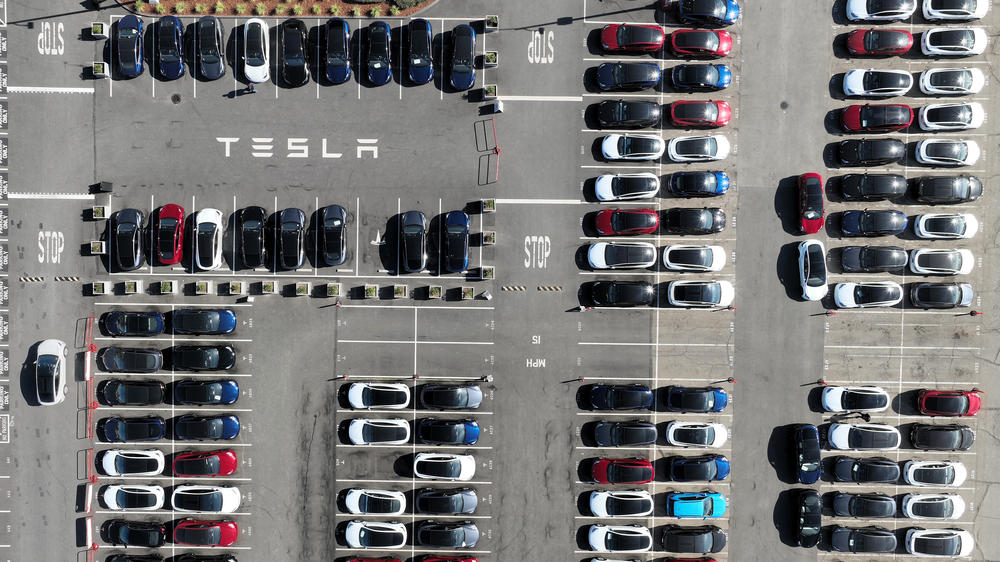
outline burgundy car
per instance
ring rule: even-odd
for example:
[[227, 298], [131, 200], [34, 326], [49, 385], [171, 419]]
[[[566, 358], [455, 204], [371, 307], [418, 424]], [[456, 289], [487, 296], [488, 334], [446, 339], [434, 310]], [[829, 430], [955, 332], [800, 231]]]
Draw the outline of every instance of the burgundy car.
[[601, 30], [601, 42], [604, 49], [611, 52], [633, 51], [646, 52], [654, 52], [662, 49], [665, 39], [664, 31], [658, 26], [652, 25], [624, 24], [608, 24]]
[[648, 460], [638, 458], [616, 459], [602, 458], [594, 461], [591, 467], [591, 476], [594, 482], [602, 484], [645, 484], [651, 482], [655, 476], [653, 464]]
[[854, 55], [882, 56], [899, 55], [907, 52], [913, 46], [913, 39], [912, 34], [904, 30], [866, 29], [868, 30], [855, 30], [848, 35], [847, 44], [849, 52]]
[[235, 522], [226, 520], [200, 520], [188, 518], [181, 521], [174, 527], [173, 540], [177, 544], [189, 546], [220, 546], [225, 547], [232, 546], [236, 541], [239, 535], [239, 528]]
[[957, 390], [937, 390], [923, 389], [918, 392], [917, 403], [920, 414], [935, 416], [975, 416], [981, 408], [981, 397], [978, 388], [969, 391]]
[[202, 451], [195, 451], [178, 454], [174, 458], [172, 465], [173, 476], [180, 477], [205, 477], [228, 476], [233, 474], [237, 468], [238, 462], [236, 454], [233, 450], [225, 449], [226, 450]]
[[686, 29], [681, 29], [671, 33], [671, 47], [674, 53], [679, 56], [698, 57], [720, 57], [728, 55], [732, 47], [732, 37], [728, 32], [720, 30]]
[[674, 126], [683, 127], [719, 127], [727, 125], [732, 115], [731, 107], [726, 101], [700, 100], [684, 100], [675, 102], [670, 105], [670, 121]]
[[615, 209], [600, 211], [596, 216], [596, 228], [600, 235], [632, 235], [653, 234], [659, 227], [659, 216], [653, 209]]
[[174, 204], [167, 204], [158, 209], [154, 226], [154, 240], [156, 257], [161, 265], [171, 265], [179, 263], [182, 258], [184, 223], [185, 211], [181, 206]]
[[823, 181], [821, 175], [814, 173], [807, 173], [799, 176], [798, 181], [800, 218], [800, 231], [807, 234], [817, 233], [824, 225], [824, 204]]
[[900, 104], [856, 104], [844, 108], [841, 112], [841, 125], [848, 132], [885, 132], [903, 130], [911, 125], [913, 117], [913, 111], [909, 106]]

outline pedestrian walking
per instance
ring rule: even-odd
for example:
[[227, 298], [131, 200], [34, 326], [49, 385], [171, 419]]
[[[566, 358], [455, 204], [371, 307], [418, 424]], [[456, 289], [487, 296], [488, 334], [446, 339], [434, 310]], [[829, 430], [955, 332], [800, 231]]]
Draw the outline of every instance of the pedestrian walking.
[[251, 94], [257, 93], [256, 89], [255, 88], [255, 83], [251, 82], [250, 82], [247, 87], [246, 89], [246, 93]]

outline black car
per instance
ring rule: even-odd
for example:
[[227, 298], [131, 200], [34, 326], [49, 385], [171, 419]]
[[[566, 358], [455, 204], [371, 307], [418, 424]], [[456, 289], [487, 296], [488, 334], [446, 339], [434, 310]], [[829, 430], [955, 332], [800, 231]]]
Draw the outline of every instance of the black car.
[[475, 84], [475, 68], [474, 64], [476, 39], [475, 32], [472, 27], [466, 24], [460, 24], [453, 29], [452, 36], [452, 54], [450, 62], [450, 85], [457, 90], [467, 90]]
[[887, 495], [879, 493], [864, 493], [854, 494], [842, 492], [835, 492], [832, 503], [834, 515], [848, 517], [884, 518], [894, 516], [897, 508], [895, 499]]
[[974, 296], [971, 285], [964, 283], [938, 283], [922, 282], [913, 284], [910, 291], [910, 300], [915, 307], [926, 309], [947, 309], [970, 305]]
[[425, 521], [417, 524], [415, 534], [415, 544], [437, 548], [474, 548], [478, 542], [480, 534], [476, 525], [470, 521], [462, 521], [442, 523], [431, 521]]
[[727, 534], [717, 526], [713, 525], [693, 526], [666, 525], [662, 537], [663, 551], [679, 553], [717, 553], [725, 548], [727, 540]]
[[142, 228], [144, 217], [143, 213], [136, 209], [126, 208], [114, 214], [112, 220], [112, 253], [114, 257], [116, 269], [120, 271], [132, 271], [139, 268], [142, 264], [143, 257]]
[[164, 79], [171, 80], [180, 78], [184, 75], [183, 24], [176, 16], [166, 15], [160, 18], [156, 26], [156, 67]]
[[797, 491], [798, 515], [798, 531], [797, 538], [799, 546], [810, 548], [818, 544], [821, 534], [822, 504], [819, 492], [811, 489], [801, 489]]
[[619, 446], [638, 446], [655, 444], [657, 437], [657, 431], [655, 425], [643, 421], [634, 420], [621, 422], [601, 421], [594, 426], [594, 438], [597, 445], [602, 447]]
[[324, 24], [325, 53], [324, 66], [327, 79], [333, 84], [345, 83], [351, 76], [351, 59], [349, 49], [349, 41], [350, 31], [349, 24], [341, 18], [331, 18]]
[[842, 235], [846, 237], [864, 236], [869, 237], [897, 235], [904, 231], [908, 221], [906, 215], [897, 210], [887, 210], [883, 209], [873, 210], [867, 209], [863, 210], [850, 210], [842, 212], [840, 224]]
[[379, 86], [386, 84], [392, 79], [392, 72], [390, 62], [390, 38], [391, 32], [388, 24], [381, 21], [374, 21], [368, 27], [367, 73], [369, 81], [374, 85]]
[[833, 458], [833, 472], [835, 480], [839, 482], [872, 483], [894, 483], [898, 481], [901, 473], [897, 462], [886, 457], [872, 457], [854, 458], [846, 456], [838, 456]]
[[233, 310], [229, 309], [191, 308], [175, 309], [170, 315], [172, 331], [176, 334], [209, 335], [222, 335], [230, 333], [235, 329], [236, 321], [236, 316]]
[[707, 454], [698, 456], [686, 457], [679, 456], [670, 458], [669, 465], [670, 479], [677, 482], [706, 481], [716, 481], [723, 480], [730, 474], [730, 463], [725, 456], [717, 454]]
[[857, 528], [853, 528], [837, 525], [832, 528], [830, 536], [830, 543], [833, 550], [841, 552], [864, 553], [891, 553], [895, 551], [897, 542], [895, 534], [890, 530], [882, 527], [872, 526]]
[[225, 75], [226, 69], [224, 36], [226, 32], [221, 21], [216, 16], [203, 16], [195, 23], [195, 54], [196, 68], [206, 80], [213, 80], [218, 79]]
[[699, 235], [717, 233], [723, 231], [726, 225], [726, 216], [722, 208], [670, 208], [662, 216], [661, 224], [666, 232], [677, 234], [690, 234]]
[[119, 442], [123, 443], [155, 441], [164, 438], [166, 431], [166, 424], [164, 418], [157, 416], [135, 417], [125, 418], [117, 415], [101, 419], [98, 425], [104, 437], [105, 442]]
[[926, 424], [914, 424], [910, 430], [910, 442], [915, 449], [944, 451], [951, 450], [969, 450], [975, 441], [975, 434], [972, 429], [967, 426], [959, 424], [936, 425]]
[[232, 379], [221, 379], [217, 380], [205, 379], [189, 379], [176, 382], [173, 386], [173, 399], [175, 404], [184, 405], [229, 405], [235, 403], [239, 397], [239, 387], [237, 381]]
[[908, 262], [908, 254], [902, 247], [894, 246], [846, 246], [841, 249], [841, 266], [844, 272], [853, 273], [871, 273], [895, 271], [904, 268]]
[[299, 208], [288, 208], [276, 213], [270, 219], [267, 226], [271, 231], [268, 237], [273, 242], [276, 252], [276, 269], [293, 270], [300, 268], [304, 263], [305, 213]]
[[[104, 562], [163, 562], [164, 558], [158, 555], [116, 554], [108, 557]], [[192, 562], [190, 558], [182, 558], [183, 559], [178, 559], [178, 562]], [[199, 558], [194, 560], [197, 562], [202, 559]]]
[[468, 214], [463, 211], [456, 210], [447, 213], [444, 220], [444, 233], [442, 257], [444, 270], [453, 273], [460, 273], [467, 271], [469, 260], [469, 235], [471, 220]]
[[416, 84], [426, 84], [434, 78], [434, 70], [432, 56], [432, 31], [431, 24], [425, 19], [418, 18], [410, 21], [407, 26], [408, 46], [408, 74], [411, 81]]
[[796, 466], [798, 482], [805, 484], [813, 484], [818, 481], [822, 473], [820, 438], [818, 430], [815, 425], [803, 424], [796, 427], [794, 438], [796, 450]]
[[231, 554], [207, 555], [201, 555], [188, 553], [180, 556], [176, 560], [176, 562], [238, 562], [236, 557]]
[[978, 199], [983, 194], [983, 185], [981, 180], [975, 176], [959, 175], [961, 176], [927, 176], [918, 178], [915, 191], [915, 197], [918, 202], [932, 205], [939, 204], [949, 204], [970, 202]]
[[681, 21], [686, 24], [719, 27], [731, 25], [739, 17], [740, 11], [738, 4], [733, 0], [681, 0], [678, 6], [678, 14]]
[[480, 407], [483, 397], [483, 393], [480, 387], [474, 384], [464, 385], [453, 385], [431, 384], [422, 388], [420, 395], [420, 401], [426, 408], [445, 409], [474, 409]]
[[130, 311], [116, 311], [109, 312], [104, 318], [103, 325], [109, 334], [113, 336], [142, 337], [150, 337], [164, 333], [165, 325], [163, 315], [158, 312]]
[[264, 241], [267, 212], [263, 207], [253, 206], [239, 210], [237, 217], [237, 227], [239, 231], [239, 244], [240, 258], [246, 267], [254, 268], [263, 266], [265, 262], [265, 245]]
[[171, 349], [171, 362], [174, 369], [184, 371], [229, 370], [235, 366], [235, 349], [229, 345], [201, 345], [199, 346], [176, 346]]
[[731, 71], [725, 65], [709, 64], [681, 64], [673, 68], [671, 74], [671, 80], [674, 87], [679, 90], [686, 91], [715, 91], [723, 89], [728, 86], [731, 80]]
[[473, 514], [478, 506], [478, 497], [474, 489], [468, 488], [425, 488], [416, 492], [414, 498], [414, 505], [416, 512], [426, 514], [454, 515]]
[[621, 99], [602, 101], [598, 106], [597, 114], [600, 127], [629, 128], [638, 128], [654, 126], [660, 122], [662, 115], [662, 108], [657, 102], [642, 100], [635, 100], [631, 101]]
[[702, 413], [723, 411], [728, 402], [728, 394], [720, 387], [684, 387], [671, 385], [665, 388], [667, 410], [677, 412], [695, 412]]
[[97, 362], [101, 369], [107, 372], [122, 372], [153, 373], [162, 368], [163, 362], [162, 354], [158, 349], [144, 348], [128, 348], [112, 346], [100, 350], [97, 355]]
[[184, 415], [175, 420], [173, 426], [174, 437], [179, 440], [231, 440], [238, 436], [240, 429], [239, 419], [233, 415], [226, 415], [204, 416]]
[[596, 410], [627, 410], [650, 409], [654, 403], [654, 395], [650, 388], [644, 385], [638, 384], [612, 385], [599, 384], [590, 388], [590, 403], [592, 408]]
[[691, 171], [689, 172], [676, 172], [671, 174], [668, 184], [669, 191], [675, 196], [684, 197], [711, 197], [725, 194], [730, 186], [729, 176], [725, 173], [720, 171]]
[[661, 73], [660, 67], [653, 63], [641, 62], [634, 63], [617, 62], [613, 63], [602, 63], [596, 70], [596, 78], [599, 89], [604, 91], [637, 90], [654, 87], [660, 81]]
[[874, 201], [892, 199], [905, 195], [907, 188], [906, 179], [900, 174], [848, 174], [841, 178], [840, 188], [843, 198], [850, 201], [860, 200], [869, 201]]
[[149, 548], [157, 548], [163, 546], [166, 540], [165, 526], [158, 522], [149, 522], [133, 521], [122, 519], [112, 519], [105, 522], [102, 526], [102, 534], [107, 541], [113, 545], [133, 546]]
[[846, 166], [873, 166], [886, 165], [900, 162], [905, 155], [905, 144], [899, 139], [862, 139], [842, 141], [838, 146], [840, 163]]
[[478, 440], [480, 432], [478, 423], [472, 419], [451, 419], [423, 418], [416, 425], [416, 436], [421, 442], [426, 444], [459, 446], [460, 445], [474, 445]]
[[668, 301], [671, 306], [688, 308], [695, 307], [714, 307], [718, 306], [725, 307], [731, 303], [731, 285], [725, 281], [670, 281], [667, 287]]
[[298, 19], [293, 18], [285, 20], [278, 28], [278, 64], [281, 77], [285, 85], [291, 87], [297, 87], [307, 84], [310, 78], [310, 73], [306, 59], [307, 41], [308, 30], [304, 22]]
[[644, 281], [597, 281], [590, 284], [589, 291], [592, 303], [596, 306], [628, 307], [637, 306], [649, 306], [654, 304], [656, 300], [655, 288], [649, 283]]
[[346, 209], [339, 205], [331, 205], [321, 208], [318, 212], [318, 219], [319, 223], [315, 230], [318, 251], [323, 263], [328, 266], [335, 266], [343, 264], [346, 260], [347, 254], [347, 233], [346, 229], [347, 213]]
[[407, 211], [401, 215], [399, 223], [400, 234], [399, 232], [400, 263], [402, 271], [408, 273], [419, 272], [426, 268], [427, 255], [425, 249], [425, 241], [427, 225], [427, 220], [424, 214], [418, 211]]
[[165, 387], [163, 383], [153, 380], [131, 380], [113, 379], [103, 382], [99, 393], [104, 399], [106, 404], [112, 406], [138, 406], [159, 404], [164, 401]]

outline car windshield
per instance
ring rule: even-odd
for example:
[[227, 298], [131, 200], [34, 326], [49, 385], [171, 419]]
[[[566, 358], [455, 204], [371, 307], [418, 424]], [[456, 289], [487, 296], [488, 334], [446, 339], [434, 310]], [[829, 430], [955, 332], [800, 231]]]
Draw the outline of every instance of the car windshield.
[[854, 294], [855, 302], [860, 304], [865, 303], [870, 303], [887, 302], [895, 299], [895, 291], [889, 287], [858, 284], [855, 289]]
[[176, 230], [179, 223], [178, 219], [170, 218], [161, 218], [159, 222], [158, 238], [159, 242], [159, 247], [161, 255], [172, 257], [174, 252], [174, 243]]
[[703, 427], [679, 428], [675, 429], [674, 436], [676, 440], [680, 442], [704, 445], [708, 445], [714, 442], [715, 434], [713, 427], [708, 426]]
[[906, 87], [907, 81], [903, 76], [891, 73], [883, 72], [866, 72], [863, 77], [863, 85], [865, 90], [876, 91]]
[[652, 189], [653, 179], [646, 177], [628, 177], [616, 176], [612, 182], [612, 192], [616, 195], [621, 196], [636, 193], [642, 193]]
[[710, 156], [715, 154], [717, 150], [717, 144], [714, 138], [710, 137], [699, 138], [679, 141], [675, 144], [675, 149], [678, 154], [686, 156]]
[[645, 480], [650, 477], [650, 473], [648, 469], [641, 467], [620, 463], [613, 463], [608, 467], [607, 474], [608, 479], [613, 482], [632, 482]]
[[706, 267], [712, 264], [712, 255], [710, 250], [706, 248], [699, 249], [688, 249], [672, 250], [669, 254], [669, 260], [676, 264], [692, 265]]
[[937, 484], [948, 484], [954, 481], [954, 468], [949, 465], [938, 465], [915, 469], [913, 472], [913, 479], [918, 482], [923, 482]]
[[399, 510], [401, 506], [396, 499], [375, 496], [368, 494], [363, 494], [359, 501], [359, 505], [362, 511], [366, 513], [392, 513]]
[[715, 173], [699, 173], [679, 173], [674, 175], [671, 179], [681, 191], [689, 193], [699, 192], [704, 193], [715, 193], [716, 189], [717, 179]]
[[716, 84], [719, 79], [718, 69], [713, 65], [684, 65], [679, 72], [679, 78], [682, 83], [693, 84]]
[[616, 245], [609, 244], [606, 249], [605, 254], [605, 261], [609, 265], [641, 264], [653, 259], [653, 253], [649, 248], [636, 246]]
[[675, 33], [673, 39], [676, 45], [683, 49], [707, 50], [712, 51], [717, 50], [719, 46], [719, 38], [714, 32], [706, 31], [697, 31], [693, 32]]
[[651, 428], [643, 426], [638, 427], [634, 426], [620, 426], [616, 428], [620, 443], [638, 443], [647, 441], [652, 435]]
[[929, 500], [917, 501], [910, 504], [911, 511], [917, 516], [933, 518], [949, 518], [954, 513], [953, 504], [950, 500], [946, 500], [935, 498]]
[[361, 544], [370, 547], [390, 547], [399, 543], [399, 538], [396, 533], [389, 531], [377, 531], [367, 528], [363, 528], [359, 533], [359, 537]]
[[648, 154], [653, 154], [659, 151], [659, 139], [644, 137], [623, 136], [620, 145], [620, 153], [623, 155]]
[[362, 391], [362, 399], [365, 404], [380, 405], [388, 405], [401, 403], [405, 401], [405, 393], [394, 390], [386, 390], [367, 387]]
[[192, 402], [218, 402], [222, 400], [222, 384], [217, 382], [205, 383], [185, 384], [177, 386], [179, 396], [182, 400]]
[[844, 409], [849, 410], [855, 410], [881, 408], [887, 405], [885, 396], [879, 393], [863, 392], [859, 392], [847, 390], [842, 394], [841, 404]]
[[970, 123], [972, 118], [972, 108], [968, 105], [950, 105], [926, 110], [925, 114], [928, 121], [943, 124], [956, 125], [966, 125]]
[[220, 61], [220, 57], [218, 49], [216, 33], [214, 25], [207, 23], [199, 22], [199, 52], [204, 63], [214, 64]]
[[130, 545], [160, 545], [162, 540], [160, 531], [158, 530], [140, 528], [123, 525], [119, 531], [119, 539], [124, 543]]
[[[640, 498], [609, 497], [606, 501], [606, 509], [609, 514], [622, 515], [638, 514], [647, 511], [650, 506], [647, 500]], [[710, 510], [711, 505], [707, 506]]]
[[434, 388], [424, 391], [422, 394], [423, 401], [427, 403], [431, 403], [436, 405], [463, 406], [467, 404], [467, 397], [466, 390], [462, 388]]
[[176, 63], [179, 59], [179, 55], [177, 47], [176, 38], [175, 34], [176, 30], [173, 25], [164, 22], [160, 24], [162, 28], [158, 30], [159, 46], [159, 52], [161, 60], [165, 63]]
[[961, 141], [947, 141], [943, 142], [925, 145], [927, 154], [932, 157], [950, 160], [963, 160], [967, 157], [968, 151], [968, 147], [966, 143]]
[[114, 464], [117, 471], [121, 474], [132, 474], [142, 472], [148, 472], [156, 470], [159, 466], [157, 460], [153, 458], [144, 456], [138, 457], [120, 453], [115, 457]]
[[52, 368], [37, 371], [36, 381], [38, 394], [40, 399], [45, 402], [51, 402], [55, 400], [56, 384], [55, 372]]
[[818, 287], [826, 284], [826, 272], [825, 255], [818, 245], [812, 245], [808, 247], [806, 264], [807, 269], [807, 285], [811, 287]]
[[924, 225], [924, 231], [932, 233], [951, 234], [960, 235], [965, 232], [965, 223], [961, 216], [949, 215], [951, 216], [932, 217], [925, 220]]
[[676, 299], [682, 302], [701, 303], [716, 303], [720, 302], [721, 296], [721, 287], [718, 283], [712, 282], [675, 286], [674, 295]]
[[924, 404], [928, 410], [938, 412], [968, 412], [970, 402], [968, 396], [964, 395], [933, 395], [925, 398]]
[[430, 65], [430, 50], [429, 35], [422, 24], [416, 29], [414, 29], [410, 36], [410, 65], [417, 67], [425, 67]]
[[301, 67], [305, 65], [302, 37], [298, 30], [294, 29], [285, 29], [284, 34], [285, 49], [284, 58], [285, 64], [289, 66]]
[[682, 463], [674, 468], [674, 472], [678, 479], [689, 480], [712, 480], [717, 475], [717, 466], [713, 459], [712, 461], [691, 461]]
[[633, 229], [652, 227], [652, 217], [646, 213], [624, 212], [615, 212], [611, 218], [612, 228], [617, 231], [625, 231]]
[[442, 460], [432, 461], [425, 460], [418, 464], [418, 468], [419, 472], [433, 476], [447, 478], [455, 478], [459, 476], [461, 470], [460, 463], [456, 460], [440, 461]]
[[120, 422], [118, 426], [119, 434], [125, 441], [141, 439], [147, 438], [157, 433], [155, 425], [150, 421], [144, 421]]
[[206, 493], [202, 492], [184, 492], [174, 496], [173, 502], [175, 508], [193, 511], [221, 511], [223, 506], [222, 494], [215, 492]]
[[210, 418], [208, 419], [197, 419], [185, 420], [182, 425], [188, 434], [199, 437], [218, 438], [222, 437], [224, 424], [222, 419], [216, 418]]
[[323, 222], [324, 227], [323, 232], [325, 244], [329, 254], [339, 256], [343, 233], [343, 221], [339, 218], [328, 218]]
[[177, 362], [190, 366], [208, 367], [217, 366], [220, 360], [220, 354], [218, 348], [212, 347], [183, 349], [177, 348], [174, 352], [176, 356]]
[[710, 409], [714, 403], [714, 394], [708, 390], [697, 390], [694, 389], [686, 391], [679, 391], [670, 395], [671, 406], [679, 408], [686, 411], [693, 411]]
[[717, 120], [719, 112], [717, 104], [710, 102], [703, 103], [681, 104], [674, 106], [674, 114], [678, 119], [710, 121], [713, 122]]
[[971, 88], [972, 84], [972, 73], [965, 70], [949, 71], [939, 72], [932, 74], [930, 82], [933, 86], [943, 89], [958, 91], [965, 91]]
[[282, 222], [280, 230], [280, 239], [282, 247], [281, 250], [284, 255], [294, 258], [298, 254], [299, 248], [299, 243], [300, 225], [295, 222]]
[[892, 215], [886, 213], [868, 212], [863, 212], [859, 221], [861, 229], [865, 232], [882, 232], [893, 229], [893, 224]]
[[848, 435], [848, 443], [851, 448], [883, 448], [892, 446], [896, 444], [895, 434], [889, 431], [875, 430], [856, 428], [852, 428]]
[[918, 538], [913, 542], [914, 552], [917, 553], [947, 556], [955, 556], [960, 553], [961, 543], [959, 538], [950, 533], [932, 533]]
[[426, 425], [421, 428], [421, 436], [426, 439], [434, 441], [461, 442], [464, 438], [464, 425], [460, 423], [438, 423], [436, 424], [430, 424]]
[[327, 42], [326, 46], [327, 64], [333, 66], [346, 66], [348, 62], [347, 43], [345, 39], [347, 32], [344, 22], [338, 21], [333, 21], [328, 24], [327, 31]]
[[202, 223], [198, 225], [198, 251], [203, 260], [205, 258], [211, 259], [215, 252], [215, 235], [217, 231], [215, 225], [211, 223]]
[[210, 526], [193, 528], [189, 527], [180, 527], [176, 529], [175, 534], [177, 538], [177, 542], [188, 544], [205, 545], [218, 545], [221, 541], [221, 529], [217, 526]]
[[455, 39], [454, 52], [452, 66], [453, 71], [463, 73], [472, 73], [472, 61], [474, 46], [474, 41], [471, 35], [467, 33], [456, 34]]
[[59, 363], [59, 357], [55, 355], [39, 355], [36, 362], [36, 372], [41, 377], [47, 377], [51, 379], [55, 376], [56, 370]]
[[972, 31], [968, 30], [947, 29], [931, 35], [929, 41], [931, 45], [943, 50], [958, 51], [966, 51], [972, 48], [974, 41], [974, 35]]
[[174, 474], [203, 475], [217, 474], [221, 470], [221, 466], [219, 458], [213, 455], [208, 457], [192, 459], [182, 459], [174, 462]]
[[175, 314], [172, 319], [176, 328], [179, 328], [184, 331], [218, 331], [221, 319], [221, 315], [214, 311], [187, 311], [182, 314]]
[[263, 31], [259, 24], [252, 22], [247, 30], [245, 52], [246, 63], [252, 66], [263, 66], [265, 63], [265, 55], [263, 45]]
[[606, 536], [606, 546], [609, 551], [620, 551], [641, 550], [649, 547], [649, 543], [644, 535], [634, 534], [629, 533], [625, 534], [617, 532], [609, 532]]

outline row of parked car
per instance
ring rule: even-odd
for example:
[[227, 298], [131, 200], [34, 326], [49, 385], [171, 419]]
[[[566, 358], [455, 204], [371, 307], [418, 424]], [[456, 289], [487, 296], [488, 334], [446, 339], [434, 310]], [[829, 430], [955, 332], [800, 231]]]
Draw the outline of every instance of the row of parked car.
[[[277, 44], [274, 53], [281, 84], [290, 87], [303, 86], [311, 80], [310, 58], [329, 84], [342, 84], [352, 76], [351, 33], [349, 22], [340, 18], [331, 18], [313, 31], [311, 41], [309, 27], [301, 19], [289, 18], [278, 25], [275, 31]], [[177, 16], [164, 15], [152, 27], [154, 52], [151, 58], [161, 78], [172, 81], [185, 75], [185, 63], [193, 65], [192, 73], [205, 80], [216, 80], [225, 75], [227, 50], [224, 24], [216, 16], [202, 16], [187, 29]], [[232, 51], [241, 65], [243, 76], [249, 83], [261, 83], [271, 80], [271, 52], [269, 26], [263, 19], [251, 18], [229, 39], [237, 44]], [[429, 21], [417, 18], [407, 22], [405, 38], [407, 75], [411, 83], [419, 85], [431, 82], [434, 78], [433, 31]], [[113, 50], [119, 75], [130, 78], [140, 76], [144, 69], [144, 22], [139, 16], [129, 14], [116, 22]], [[357, 57], [365, 63], [368, 82], [376, 86], [387, 84], [393, 77], [392, 65], [391, 28], [385, 21], [373, 21], [367, 27], [363, 53]], [[475, 84], [475, 30], [468, 24], [459, 24], [451, 33], [449, 80], [453, 89], [466, 91]], [[359, 54], [363, 42], [355, 31]]]

